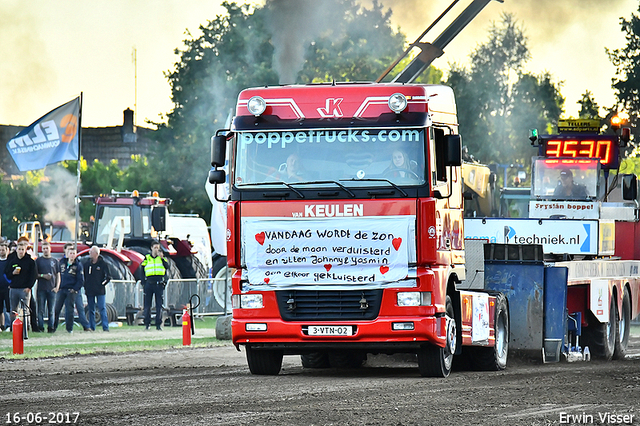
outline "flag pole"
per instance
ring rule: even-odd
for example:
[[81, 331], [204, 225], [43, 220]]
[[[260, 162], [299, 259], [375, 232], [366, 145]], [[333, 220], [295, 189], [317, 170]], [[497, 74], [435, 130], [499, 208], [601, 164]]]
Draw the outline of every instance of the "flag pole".
[[80, 101], [78, 123], [78, 148], [77, 171], [77, 185], [76, 189], [75, 210], [75, 231], [74, 242], [77, 250], [80, 218], [79, 208], [80, 198], [80, 182], [81, 160], [82, 136], [82, 124], [81, 126], [82, 118], [83, 92], [81, 92], [80, 97]]

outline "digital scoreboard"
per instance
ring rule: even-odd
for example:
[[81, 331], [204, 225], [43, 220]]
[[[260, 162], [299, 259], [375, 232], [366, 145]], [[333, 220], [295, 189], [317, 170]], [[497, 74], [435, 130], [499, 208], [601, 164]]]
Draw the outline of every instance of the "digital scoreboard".
[[599, 158], [603, 169], [617, 169], [619, 161], [619, 148], [617, 135], [599, 135], [575, 133], [574, 134], [554, 135], [544, 135], [539, 137], [540, 145], [540, 155], [549, 158]]

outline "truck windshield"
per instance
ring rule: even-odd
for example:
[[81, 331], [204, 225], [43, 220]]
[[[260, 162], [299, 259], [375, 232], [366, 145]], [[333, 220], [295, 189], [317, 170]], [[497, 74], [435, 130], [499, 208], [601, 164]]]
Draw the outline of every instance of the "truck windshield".
[[101, 244], [106, 244], [110, 243], [109, 238], [110, 234], [114, 240], [120, 233], [124, 233], [126, 235], [131, 233], [131, 212], [129, 207], [114, 207], [104, 206], [99, 212], [99, 216], [97, 219], [96, 243]]
[[595, 198], [597, 194], [599, 170], [599, 161], [595, 159], [551, 159], [539, 158], [534, 160], [533, 196], [542, 199], [565, 200], [587, 200]]
[[237, 134], [237, 152], [235, 158], [236, 165], [234, 179], [236, 185], [275, 182], [298, 183], [320, 181], [341, 181], [346, 186], [373, 185], [377, 183], [366, 179], [385, 179], [398, 185], [421, 185], [425, 183], [425, 166], [424, 129], [395, 129], [343, 129], [254, 132], [241, 132]]

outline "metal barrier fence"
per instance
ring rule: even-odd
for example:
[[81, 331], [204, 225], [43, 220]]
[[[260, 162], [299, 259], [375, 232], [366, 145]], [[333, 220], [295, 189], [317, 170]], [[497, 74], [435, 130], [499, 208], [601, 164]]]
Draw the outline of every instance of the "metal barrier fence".
[[[224, 315], [231, 312], [230, 296], [231, 292], [230, 284], [225, 286], [225, 282], [230, 283], [224, 278], [205, 278], [201, 279], [173, 279], [169, 280], [164, 293], [164, 307], [170, 310], [182, 310], [189, 302], [192, 295], [197, 294], [200, 299], [200, 305], [193, 309], [194, 314], [203, 315]], [[142, 309], [144, 298], [143, 287], [139, 281], [125, 280], [112, 280], [106, 289], [106, 302], [116, 309], [118, 318], [126, 318], [131, 311]]]

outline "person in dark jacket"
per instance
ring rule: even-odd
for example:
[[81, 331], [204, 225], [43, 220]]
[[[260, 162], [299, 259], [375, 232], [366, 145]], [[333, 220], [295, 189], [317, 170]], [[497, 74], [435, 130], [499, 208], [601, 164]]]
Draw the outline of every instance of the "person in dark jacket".
[[[77, 250], [73, 244], [69, 244], [65, 246], [65, 256], [59, 261], [61, 279], [55, 309], [54, 320], [54, 333], [58, 326], [60, 313], [64, 304], [65, 308], [65, 324], [67, 332], [72, 333], [74, 322], [74, 306], [76, 299], [84, 284], [84, 276], [82, 266], [77, 258]], [[80, 322], [84, 316], [84, 310], [81, 304], [77, 306]], [[89, 331], [89, 325], [85, 318], [83, 325], [85, 331]], [[79, 314], [82, 310], [82, 316]]]
[[[31, 295], [31, 290], [35, 283], [36, 279], [36, 271], [35, 262], [31, 256], [27, 254], [28, 244], [28, 239], [25, 237], [20, 237], [17, 244], [16, 251], [9, 256], [5, 268], [4, 273], [10, 280], [10, 290], [11, 320], [12, 324], [21, 305], [21, 300], [25, 306], [29, 306]], [[23, 324], [28, 328], [29, 324]], [[27, 323], [30, 321], [27, 316]]]
[[35, 260], [38, 283], [37, 286], [37, 324], [40, 331], [44, 331], [44, 317], [46, 312], [47, 318], [47, 329], [49, 333], [53, 333], [54, 323], [54, 311], [56, 295], [59, 287], [60, 279], [59, 265], [58, 261], [51, 256], [51, 246], [49, 241], [44, 241], [42, 244], [43, 255], [39, 257]]
[[164, 294], [164, 290], [166, 285], [166, 272], [169, 267], [168, 262], [163, 258], [161, 246], [157, 240], [151, 243], [151, 254], [147, 254], [141, 265], [144, 270], [144, 305], [143, 312], [145, 329], [149, 330], [151, 319], [151, 306], [153, 298], [155, 297], [156, 313], [156, 329], [162, 330], [162, 310]]
[[5, 311], [7, 315], [11, 312], [10, 306], [9, 289], [10, 283], [7, 277], [4, 273], [5, 268], [8, 260], [9, 248], [8, 240], [2, 239], [0, 242], [0, 331], [11, 328], [11, 324], [5, 324]]
[[96, 327], [95, 316], [95, 308], [97, 303], [103, 331], [109, 332], [109, 324], [105, 299], [106, 291], [105, 287], [109, 283], [111, 279], [108, 266], [100, 254], [100, 249], [96, 246], [92, 246], [89, 252], [89, 259], [83, 266], [85, 281], [84, 285], [87, 298], [89, 327], [94, 331]]

